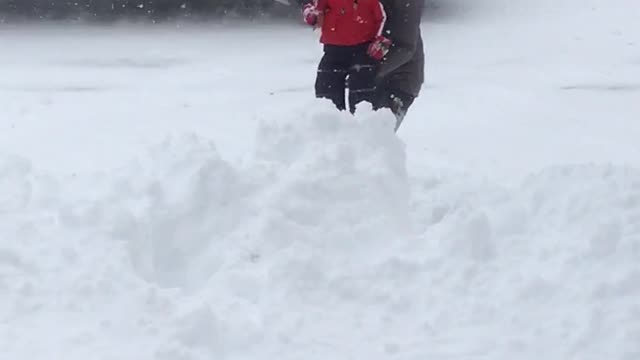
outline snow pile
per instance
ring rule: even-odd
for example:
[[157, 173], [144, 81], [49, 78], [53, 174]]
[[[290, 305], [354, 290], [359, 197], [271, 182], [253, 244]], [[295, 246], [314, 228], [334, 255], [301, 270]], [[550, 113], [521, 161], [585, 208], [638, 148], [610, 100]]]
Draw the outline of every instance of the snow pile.
[[[389, 251], [408, 233], [408, 187], [403, 148], [382, 115], [365, 116], [358, 120], [325, 108], [303, 114], [283, 124], [264, 124], [258, 133], [255, 158], [245, 167], [236, 169], [218, 157], [212, 147], [196, 138], [187, 138], [162, 146], [152, 160], [150, 173], [138, 172], [147, 181], [126, 201], [146, 205], [119, 233], [130, 242], [132, 259], [136, 259], [139, 274], [161, 287], [179, 287], [184, 297], [171, 317], [170, 340], [157, 353], [160, 358], [175, 358], [177, 353], [187, 358], [238, 357], [253, 351], [278, 357], [294, 357], [314, 341], [318, 331], [326, 331], [337, 317], [344, 317], [345, 312], [331, 312], [330, 304], [340, 305], [343, 297], [357, 296], [368, 283], [352, 283], [351, 273], [368, 269]], [[295, 345], [298, 335], [305, 346]], [[326, 351], [334, 351], [332, 346], [323, 346]]]
[[[130, 315], [148, 311], [146, 304], [139, 302], [135, 295], [143, 291], [143, 285], [127, 266], [127, 256], [119, 244], [108, 241], [100, 229], [89, 224], [82, 226], [66, 223], [64, 215], [68, 208], [58, 182], [34, 170], [28, 160], [3, 155], [0, 159], [0, 167], [3, 181], [0, 190], [0, 302], [0, 346], [3, 356], [12, 359], [42, 359], [54, 357], [79, 358], [94, 357], [97, 351], [105, 358], [113, 357], [114, 352], [123, 351], [135, 356], [140, 353], [144, 341], [135, 342], [141, 338], [132, 329], [138, 327], [138, 318]], [[116, 343], [119, 349], [111, 349]]]
[[[305, 318], [314, 318], [344, 298], [360, 297], [367, 282], [355, 282], [350, 276], [375, 266], [409, 234], [409, 196], [403, 146], [394, 135], [387, 115], [365, 114], [356, 119], [322, 106], [282, 124], [265, 124], [258, 133], [256, 155], [245, 167], [235, 167], [218, 156], [214, 145], [194, 135], [168, 139], [116, 174], [99, 174], [89, 177], [77, 176], [57, 182], [35, 174], [27, 161], [3, 158], [2, 210], [11, 215], [0, 222], [1, 285], [2, 292], [2, 350], [12, 358], [42, 359], [57, 355], [66, 357], [176, 359], [223, 358], [244, 355], [253, 348], [282, 356], [298, 332], [311, 342], [320, 320], [329, 325], [342, 311], [304, 325]], [[294, 346], [294, 352], [303, 350], [305, 346]], [[50, 194], [49, 198], [33, 195]]]
[[0, 157], [0, 335], [0, 348], [8, 359], [66, 358], [183, 360], [220, 359], [432, 358], [557, 359], [635, 359], [639, 355], [640, 313], [640, 174], [635, 169], [600, 165], [560, 166], [529, 175], [518, 187], [509, 188], [441, 166], [425, 166], [408, 177], [403, 145], [393, 133], [388, 113], [364, 111], [355, 118], [319, 105], [279, 123], [264, 123], [257, 133], [254, 155], [241, 166], [222, 159], [213, 144], [196, 135], [168, 138], [114, 174], [83, 175], [56, 180], [34, 170], [27, 159]]
[[529, 176], [518, 187], [506, 188], [475, 177], [442, 168], [423, 169], [426, 175], [412, 179], [413, 197], [412, 201], [413, 217], [425, 240], [415, 251], [424, 255], [424, 264], [433, 264], [423, 275], [423, 283], [430, 284], [424, 300], [423, 317], [430, 319], [434, 331], [426, 354], [451, 354], [451, 341], [459, 342], [454, 352], [456, 356], [487, 356], [491, 358], [550, 359], [578, 358], [583, 359], [637, 359], [640, 353], [637, 340], [640, 329], [640, 266], [640, 171], [612, 165], [565, 165], [546, 169]]

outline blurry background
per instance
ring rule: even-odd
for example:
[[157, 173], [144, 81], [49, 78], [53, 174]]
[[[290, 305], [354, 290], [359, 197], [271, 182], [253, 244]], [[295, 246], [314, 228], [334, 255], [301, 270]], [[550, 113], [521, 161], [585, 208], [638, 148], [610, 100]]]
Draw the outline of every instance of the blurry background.
[[[222, 16], [262, 17], [269, 16], [289, 16], [297, 12], [298, 6], [286, 6], [274, 0], [0, 0], [0, 21], [4, 22], [35, 19], [52, 20], [109, 21], [125, 19], [148, 19], [154, 21], [163, 21], [180, 18], [203, 19]], [[290, 0], [292, 5], [302, 0]]]

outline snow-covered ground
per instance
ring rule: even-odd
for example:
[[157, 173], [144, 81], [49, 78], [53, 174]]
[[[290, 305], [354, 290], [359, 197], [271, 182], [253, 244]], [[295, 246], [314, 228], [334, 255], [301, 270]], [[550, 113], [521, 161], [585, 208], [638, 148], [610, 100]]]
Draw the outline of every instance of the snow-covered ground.
[[112, 28], [64, 26], [0, 28], [0, 359], [18, 360], [65, 359], [207, 360], [212, 359], [469, 359], [640, 360], [640, 32], [640, 7], [636, 0], [530, 1], [486, 0], [473, 2], [448, 0], [426, 18], [423, 26], [427, 55], [427, 84], [397, 136], [391, 131], [388, 113], [373, 113], [364, 107], [354, 119], [313, 98], [314, 72], [320, 53], [316, 32], [289, 25], [226, 24]]

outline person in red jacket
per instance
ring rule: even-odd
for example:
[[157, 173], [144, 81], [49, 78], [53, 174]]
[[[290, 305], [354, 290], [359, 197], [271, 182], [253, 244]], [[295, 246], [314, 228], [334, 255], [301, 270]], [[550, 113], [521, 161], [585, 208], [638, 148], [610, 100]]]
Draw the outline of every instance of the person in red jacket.
[[303, 6], [303, 17], [305, 22], [310, 25], [321, 29], [320, 41], [324, 46], [324, 53], [318, 67], [315, 85], [316, 98], [329, 98], [339, 110], [346, 110], [347, 106], [344, 92], [348, 89], [348, 105], [351, 113], [355, 113], [357, 103], [365, 101], [373, 103], [376, 89], [376, 67], [390, 49], [391, 42], [382, 35], [386, 19], [385, 11], [379, 0], [316, 0]]

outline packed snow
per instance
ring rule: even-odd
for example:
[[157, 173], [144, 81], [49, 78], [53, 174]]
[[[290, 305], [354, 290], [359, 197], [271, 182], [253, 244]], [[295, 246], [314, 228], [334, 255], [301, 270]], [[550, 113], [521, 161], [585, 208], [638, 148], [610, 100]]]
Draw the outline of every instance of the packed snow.
[[313, 99], [314, 71], [321, 52], [315, 32], [291, 25], [237, 24], [88, 27], [83, 26], [9, 27], [0, 30], [0, 279], [0, 358], [13, 360], [76, 359], [202, 360], [217, 359], [580, 359], [640, 360], [640, 111], [640, 7], [634, 0], [538, 1], [487, 0], [480, 2], [447, 1], [430, 10], [423, 24], [427, 55], [427, 84], [397, 135], [390, 114], [361, 106], [355, 116], [336, 112], [328, 102]]

